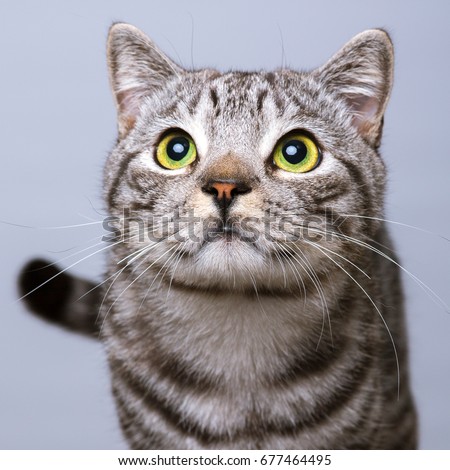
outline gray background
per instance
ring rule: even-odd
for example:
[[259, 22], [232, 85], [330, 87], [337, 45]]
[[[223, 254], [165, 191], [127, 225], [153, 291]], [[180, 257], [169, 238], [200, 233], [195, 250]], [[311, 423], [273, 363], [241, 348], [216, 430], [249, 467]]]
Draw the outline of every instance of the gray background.
[[[104, 54], [107, 30], [112, 21], [125, 20], [143, 29], [171, 56], [186, 66], [213, 66], [223, 69], [254, 69], [279, 67], [283, 62], [296, 69], [317, 67], [355, 34], [370, 27], [384, 27], [391, 33], [396, 49], [395, 87], [387, 113], [382, 151], [391, 172], [386, 215], [390, 219], [430, 230], [434, 235], [397, 225], [391, 227], [403, 265], [449, 303], [450, 243], [435, 234], [450, 237], [448, 206], [450, 197], [449, 182], [450, 39], [449, 12], [445, 1], [314, 1], [132, 1], [1, 1], [0, 62], [1, 123], [0, 218], [4, 221], [42, 228], [28, 229], [0, 223], [1, 237], [0, 422], [0, 448], [124, 448], [109, 390], [109, 381], [103, 351], [97, 343], [62, 331], [29, 316], [17, 298], [15, 279], [20, 266], [33, 256], [44, 256], [66, 267], [96, 249], [75, 253], [95, 243], [102, 234], [100, 224], [54, 230], [41, 227], [79, 224], [102, 220], [101, 173], [103, 162], [116, 137], [115, 114], [110, 94]], [[450, 343], [449, 338], [450, 316], [415, 283], [405, 276], [411, 349], [412, 381], [421, 421], [421, 448], [450, 449]], [[102, 252], [75, 265], [71, 271], [100, 281], [103, 264]]]

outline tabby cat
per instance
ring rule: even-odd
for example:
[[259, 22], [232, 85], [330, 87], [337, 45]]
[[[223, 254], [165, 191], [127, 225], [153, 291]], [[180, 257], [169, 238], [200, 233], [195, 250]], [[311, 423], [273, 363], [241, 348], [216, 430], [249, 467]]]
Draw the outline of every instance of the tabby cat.
[[109, 216], [104, 225], [109, 231], [108, 266], [104, 282], [99, 287], [61, 272], [37, 259], [23, 269], [20, 285], [31, 311], [71, 329], [100, 337], [105, 345], [111, 371], [112, 387], [123, 433], [133, 449], [413, 449], [416, 445], [416, 417], [409, 385], [402, 293], [398, 268], [382, 218], [386, 171], [378, 152], [385, 110], [392, 84], [393, 50], [388, 34], [381, 30], [368, 30], [356, 36], [323, 66], [308, 73], [282, 69], [271, 72], [221, 72], [211, 69], [188, 71], [175, 64], [135, 27], [121, 23], [111, 26], [107, 50], [110, 78], [118, 113], [118, 140], [105, 165], [104, 194]]

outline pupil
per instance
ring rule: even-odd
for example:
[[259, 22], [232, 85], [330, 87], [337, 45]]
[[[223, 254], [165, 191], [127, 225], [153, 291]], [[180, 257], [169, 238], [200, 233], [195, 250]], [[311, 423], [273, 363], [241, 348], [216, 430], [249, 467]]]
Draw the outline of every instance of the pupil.
[[294, 165], [301, 163], [307, 156], [308, 150], [305, 144], [299, 140], [291, 140], [284, 145], [282, 149], [282, 153], [287, 162]]
[[189, 150], [190, 144], [187, 138], [183, 137], [177, 137], [172, 139], [171, 139], [167, 146], [167, 153], [168, 157], [172, 160], [179, 161], [183, 159], [187, 155]]

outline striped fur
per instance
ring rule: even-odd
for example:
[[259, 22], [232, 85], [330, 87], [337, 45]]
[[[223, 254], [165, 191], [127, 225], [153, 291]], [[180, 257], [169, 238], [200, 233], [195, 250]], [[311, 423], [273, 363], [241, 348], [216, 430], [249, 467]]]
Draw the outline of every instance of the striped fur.
[[[392, 84], [393, 48], [386, 33], [376, 29], [358, 35], [321, 68], [311, 72], [288, 71], [220, 73], [214, 70], [185, 71], [169, 59], [142, 33], [131, 25], [117, 24], [111, 28], [108, 45], [111, 82], [118, 110], [119, 139], [104, 168], [105, 201], [124, 240], [111, 246], [98, 326], [109, 358], [113, 391], [122, 428], [132, 449], [408, 449], [416, 447], [416, 417], [410, 392], [401, 287], [396, 261], [380, 255], [379, 249], [392, 258], [391, 243], [382, 221], [386, 170], [378, 152], [384, 113]], [[320, 145], [322, 160], [315, 170], [298, 175], [274, 167], [271, 154], [279, 139], [296, 128], [308, 133]], [[182, 129], [194, 139], [198, 154], [197, 162], [181, 170], [167, 170], [158, 165], [154, 157], [156, 145], [168, 129]], [[249, 189], [235, 197], [224, 215], [205, 188], [209, 181], [236, 181]], [[129, 223], [129, 217], [149, 222], [151, 235], [159, 231], [165, 217], [170, 219], [166, 233], [157, 240], [140, 239], [136, 224]], [[213, 241], [204, 224], [219, 228], [231, 220], [235, 231], [231, 237], [224, 230]], [[197, 216], [189, 237], [179, 238], [188, 229], [181, 221]], [[295, 229], [303, 231], [299, 240], [286, 241]], [[267, 220], [275, 226], [267, 237]], [[244, 232], [258, 237], [249, 242]]]

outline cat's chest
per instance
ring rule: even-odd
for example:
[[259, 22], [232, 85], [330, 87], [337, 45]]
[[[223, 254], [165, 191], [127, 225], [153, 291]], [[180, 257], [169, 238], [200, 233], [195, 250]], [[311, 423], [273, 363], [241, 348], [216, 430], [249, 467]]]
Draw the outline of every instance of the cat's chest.
[[[331, 294], [326, 300], [312, 295], [306, 299], [287, 295], [281, 296], [210, 293], [173, 288], [163, 296], [157, 292], [150, 292], [144, 302], [141, 297], [118, 300], [114, 307], [121, 308], [120, 314], [112, 311], [105, 324], [106, 341], [113, 373], [115, 393], [123, 399], [148, 412], [147, 417], [149, 428], [162, 410], [171, 410], [177, 421], [189, 422], [189, 426], [220, 435], [252, 428], [258, 429], [268, 423], [288, 422], [294, 415], [300, 422], [315, 414], [314, 410], [335, 391], [351, 386], [352, 370], [358, 366], [358, 345], [356, 341], [345, 342], [340, 335], [345, 325], [334, 322], [336, 333], [331, 341], [329, 320], [334, 304]], [[355, 322], [351, 315], [345, 323], [348, 328]]]
[[297, 362], [307, 358], [322, 341], [322, 346], [329, 341], [329, 315], [334, 303], [333, 298], [325, 299], [318, 295], [311, 295], [307, 299], [291, 295], [251, 295], [235, 293], [207, 292], [173, 287], [163, 295], [160, 291], [150, 292], [144, 300], [130, 289], [127, 296], [118, 300], [108, 322], [111, 326], [106, 329], [109, 342], [116, 345], [115, 349], [127, 350], [137, 361], [155, 366], [159, 363], [178, 361], [184, 368], [227, 384], [247, 382], [249, 386], [271, 377], [275, 372], [289, 368], [293, 361]]

